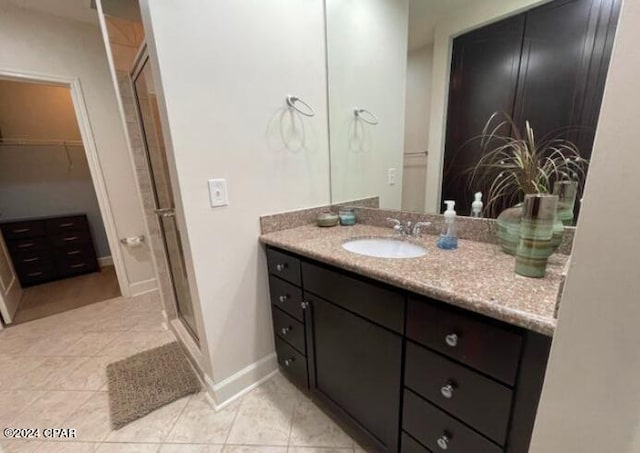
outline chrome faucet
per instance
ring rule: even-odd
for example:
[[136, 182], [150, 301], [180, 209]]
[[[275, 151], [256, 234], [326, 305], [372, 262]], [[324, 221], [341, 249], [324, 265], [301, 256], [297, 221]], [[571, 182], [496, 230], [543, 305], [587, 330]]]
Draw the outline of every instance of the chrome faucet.
[[391, 224], [394, 231], [398, 234], [403, 237], [420, 237], [422, 233], [422, 229], [431, 225], [431, 222], [418, 222], [414, 224], [410, 221], [407, 221], [404, 225], [400, 220], [393, 218], [387, 218], [387, 221]]

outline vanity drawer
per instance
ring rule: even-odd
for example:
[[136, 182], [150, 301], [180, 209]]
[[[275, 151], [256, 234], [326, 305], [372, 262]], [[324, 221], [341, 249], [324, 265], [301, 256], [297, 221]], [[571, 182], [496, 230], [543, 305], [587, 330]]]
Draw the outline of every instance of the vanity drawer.
[[305, 329], [303, 324], [279, 309], [273, 306], [272, 315], [275, 333], [282, 339], [284, 340], [304, 355], [306, 355]]
[[63, 234], [70, 231], [88, 231], [89, 228], [87, 218], [84, 216], [70, 216], [64, 217], [46, 220], [46, 229], [48, 234]]
[[509, 388], [439, 355], [409, 341], [407, 345], [405, 367], [405, 386], [479, 431], [499, 444], [504, 444], [510, 415], [512, 392]]
[[502, 453], [503, 449], [490, 441], [421, 398], [409, 390], [404, 390], [403, 429], [422, 444], [433, 451], [438, 452], [445, 450], [449, 453]]
[[411, 437], [406, 433], [403, 432], [401, 436], [401, 450], [400, 448], [401, 453], [431, 453], [431, 451], [427, 449], [418, 442]]
[[8, 241], [16, 239], [28, 238], [42, 236], [45, 234], [44, 225], [43, 221], [23, 221], [7, 223], [2, 225], [2, 231], [4, 238]]
[[408, 304], [407, 325], [407, 336], [413, 340], [493, 377], [509, 385], [514, 385], [522, 344], [522, 336], [515, 331], [476, 316], [459, 311], [438, 306], [428, 300], [410, 297]]
[[302, 262], [302, 272], [305, 290], [315, 294], [331, 302], [396, 332], [402, 334], [404, 330], [405, 297], [400, 291], [394, 291], [383, 286], [346, 275], [311, 263]]
[[270, 248], [267, 248], [267, 261], [269, 273], [275, 275], [296, 285], [300, 285], [301, 281], [300, 260], [292, 255]]
[[305, 388], [308, 388], [308, 380], [307, 363], [306, 358], [302, 355], [286, 342], [278, 337], [275, 337], [275, 343], [278, 362], [283, 372], [292, 379], [292, 380]]
[[301, 289], [285, 281], [273, 276], [269, 276], [270, 296], [272, 304], [285, 311], [296, 318], [300, 321], [304, 321], [304, 315], [302, 306], [303, 298], [303, 294]]

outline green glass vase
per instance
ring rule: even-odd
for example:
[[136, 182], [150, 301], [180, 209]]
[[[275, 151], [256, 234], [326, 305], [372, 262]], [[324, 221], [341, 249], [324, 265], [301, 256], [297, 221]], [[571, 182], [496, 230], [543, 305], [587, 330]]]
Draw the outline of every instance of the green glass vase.
[[563, 225], [570, 226], [574, 225], [574, 210], [578, 189], [578, 181], [555, 181], [553, 188], [553, 194], [558, 196], [558, 210], [557, 208], [558, 219]]
[[[522, 203], [510, 208], [505, 210], [497, 217], [497, 237], [502, 250], [509, 255], [515, 256], [518, 245], [520, 241], [520, 234], [522, 211]], [[554, 252], [562, 243], [565, 231], [563, 222], [557, 217], [553, 225], [552, 246]]]
[[527, 277], [540, 278], [545, 276], [548, 259], [554, 250], [552, 242], [557, 216], [558, 195], [545, 194], [526, 195], [522, 208], [520, 239], [516, 252], [515, 273]]

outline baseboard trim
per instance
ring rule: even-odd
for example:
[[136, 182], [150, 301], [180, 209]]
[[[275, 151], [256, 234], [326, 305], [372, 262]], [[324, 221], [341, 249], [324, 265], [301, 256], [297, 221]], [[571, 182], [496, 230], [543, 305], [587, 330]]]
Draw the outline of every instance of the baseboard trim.
[[100, 267], [113, 266], [114, 264], [114, 262], [112, 256], [107, 256], [103, 257], [98, 257], [97, 260]]
[[129, 292], [131, 297], [140, 295], [148, 293], [154, 291], [158, 289], [157, 281], [154, 277], [150, 279], [141, 281], [129, 284]]
[[272, 353], [218, 383], [214, 383], [205, 373], [204, 379], [210, 398], [212, 404], [215, 410], [220, 410], [225, 407], [271, 378], [279, 372], [277, 361], [276, 354]]

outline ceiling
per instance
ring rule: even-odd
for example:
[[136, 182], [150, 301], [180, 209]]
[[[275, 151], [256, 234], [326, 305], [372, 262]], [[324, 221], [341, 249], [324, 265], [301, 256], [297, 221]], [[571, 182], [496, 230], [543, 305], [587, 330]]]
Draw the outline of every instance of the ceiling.
[[91, 0], [4, 0], [7, 2], [26, 9], [33, 10], [43, 13], [91, 24], [98, 24], [98, 20], [97, 11], [90, 6]]
[[479, 0], [409, 0], [409, 33], [408, 42], [409, 50], [411, 51], [433, 42], [435, 27], [437, 23], [453, 12]]

